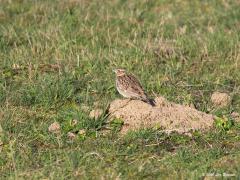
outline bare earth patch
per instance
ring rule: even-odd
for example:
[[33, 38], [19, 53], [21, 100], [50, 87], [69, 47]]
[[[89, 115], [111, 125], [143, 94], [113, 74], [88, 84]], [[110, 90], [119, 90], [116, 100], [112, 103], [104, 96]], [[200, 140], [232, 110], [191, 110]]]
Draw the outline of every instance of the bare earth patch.
[[164, 97], [159, 97], [155, 98], [156, 104], [155, 108], [148, 104], [138, 100], [120, 99], [115, 100], [111, 103], [109, 107], [109, 111], [111, 119], [118, 118], [122, 119], [124, 121], [124, 125], [121, 131], [124, 135], [128, 130], [136, 130], [142, 128], [147, 128], [160, 127], [165, 128], [166, 132], [170, 132], [175, 131], [181, 133], [187, 133], [193, 130], [206, 130], [211, 128], [214, 122], [214, 118], [213, 115], [207, 114], [203, 112], [197, 110], [191, 107], [182, 105], [167, 101]]

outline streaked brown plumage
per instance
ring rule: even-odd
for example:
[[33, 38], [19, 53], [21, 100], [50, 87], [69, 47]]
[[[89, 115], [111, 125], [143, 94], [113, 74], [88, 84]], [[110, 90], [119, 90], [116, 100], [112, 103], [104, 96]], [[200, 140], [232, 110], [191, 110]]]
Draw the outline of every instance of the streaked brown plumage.
[[149, 99], [141, 85], [137, 78], [133, 75], [131, 74], [127, 74], [125, 70], [123, 69], [117, 69], [113, 71], [116, 73], [116, 87], [119, 93], [125, 97], [128, 98], [135, 99], [139, 99], [145, 102], [150, 104], [150, 105], [154, 106], [154, 103]]

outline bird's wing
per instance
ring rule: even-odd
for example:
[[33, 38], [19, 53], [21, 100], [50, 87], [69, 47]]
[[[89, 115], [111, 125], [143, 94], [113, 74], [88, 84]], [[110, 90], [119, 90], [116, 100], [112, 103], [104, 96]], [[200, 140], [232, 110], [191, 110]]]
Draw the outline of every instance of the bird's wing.
[[143, 88], [142, 87], [142, 86], [136, 77], [132, 75], [127, 75], [127, 76], [129, 83], [127, 89], [127, 90], [132, 92], [136, 94], [138, 96], [144, 99], [147, 98], [147, 97]]

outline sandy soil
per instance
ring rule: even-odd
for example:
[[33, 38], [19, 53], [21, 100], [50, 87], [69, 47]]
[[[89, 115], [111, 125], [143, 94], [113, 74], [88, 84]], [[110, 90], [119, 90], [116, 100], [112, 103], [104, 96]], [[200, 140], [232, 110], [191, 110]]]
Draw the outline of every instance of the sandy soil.
[[138, 100], [120, 99], [115, 100], [111, 103], [109, 107], [109, 111], [111, 119], [118, 118], [122, 119], [124, 121], [124, 125], [120, 133], [125, 133], [130, 130], [135, 130], [143, 128], [160, 127], [166, 130], [166, 132], [170, 132], [175, 131], [181, 133], [187, 133], [193, 130], [206, 130], [211, 128], [214, 122], [214, 118], [213, 115], [207, 114], [203, 112], [197, 110], [192, 107], [182, 105], [167, 101], [164, 97], [160, 97], [155, 98], [156, 106], [152, 107], [152, 106], [148, 104]]

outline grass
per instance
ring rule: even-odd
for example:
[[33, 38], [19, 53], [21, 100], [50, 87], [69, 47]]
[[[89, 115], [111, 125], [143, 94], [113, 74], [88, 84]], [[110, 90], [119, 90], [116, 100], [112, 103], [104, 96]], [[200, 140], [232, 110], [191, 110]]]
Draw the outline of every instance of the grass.
[[[0, 137], [3, 143], [0, 147], [0, 169], [1, 179], [101, 179], [188, 179], [198, 179], [207, 173], [234, 174], [236, 179], [240, 177], [240, 130], [240, 124], [236, 123], [228, 130], [216, 128], [206, 133], [195, 133], [192, 137], [176, 134], [167, 135], [157, 130], [141, 130], [122, 137], [115, 132], [105, 135], [99, 131], [104, 125], [105, 117], [95, 120], [90, 118], [83, 107], [87, 106], [91, 108], [98, 107], [104, 109], [110, 101], [119, 97], [115, 89], [112, 68], [123, 67], [137, 75], [150, 95], [159, 94], [174, 102], [184, 104], [193, 104], [201, 111], [228, 116], [233, 111], [240, 112], [240, 95], [239, 91], [240, 79], [240, 26], [239, 22], [240, 16], [239, 2], [222, 0], [204, 1], [153, 1], [115, 0], [111, 1], [99, 0], [88, 1], [84, 0], [59, 1], [55, 0], [41, 0], [37, 1], [17, 0], [10, 1], [2, 0], [0, 8], [0, 124]], [[211, 104], [209, 98], [214, 91], [228, 92], [233, 98], [233, 103], [224, 109], [216, 110]], [[62, 130], [60, 134], [52, 134], [48, 132], [48, 126], [55, 121], [59, 122]], [[71, 142], [67, 137], [67, 132], [82, 130], [86, 132]], [[72, 125], [73, 119], [77, 120], [77, 125]]]

